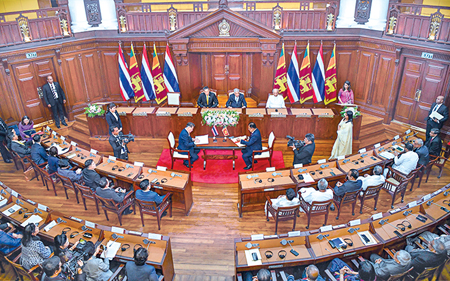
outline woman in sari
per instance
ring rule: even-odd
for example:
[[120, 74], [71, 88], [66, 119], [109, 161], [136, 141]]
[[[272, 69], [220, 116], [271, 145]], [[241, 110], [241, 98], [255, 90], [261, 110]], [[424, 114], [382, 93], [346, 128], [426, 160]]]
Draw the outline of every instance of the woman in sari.
[[333, 159], [337, 158], [341, 156], [350, 155], [352, 152], [352, 145], [353, 115], [353, 111], [345, 111], [344, 117], [338, 125], [337, 138], [334, 144], [331, 155], [329, 159]]

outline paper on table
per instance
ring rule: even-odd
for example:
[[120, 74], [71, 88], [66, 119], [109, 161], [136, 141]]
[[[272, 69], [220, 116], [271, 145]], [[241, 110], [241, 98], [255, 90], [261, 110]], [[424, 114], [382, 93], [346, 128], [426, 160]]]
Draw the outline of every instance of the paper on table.
[[[369, 231], [361, 231], [363, 232], [358, 232], [358, 235], [363, 243], [366, 245], [372, 245], [376, 244], [376, 242], [372, 235], [371, 235]], [[369, 242], [365, 242], [363, 238], [362, 240], [362, 235], [365, 235], [369, 240]]]
[[24, 227], [28, 225], [30, 223], [38, 223], [43, 220], [42, 217], [41, 217], [37, 215], [32, 215], [32, 216], [22, 223], [21, 226]]
[[[119, 249], [121, 245], [121, 243], [112, 241], [110, 239], [107, 244], [107, 251], [103, 251], [101, 255], [102, 258], [106, 258], [104, 257], [111, 259], [115, 257], [117, 252]], [[106, 257], [105, 255], [106, 252]]]
[[396, 156], [393, 154], [385, 151], [379, 154], [379, 155], [387, 159], [392, 159]]
[[306, 174], [301, 174], [303, 175], [303, 179], [305, 183], [310, 183], [315, 182], [315, 181], [309, 173], [304, 173]]
[[4, 211], [3, 212], [4, 215], [9, 216], [14, 213], [21, 208], [19, 205], [15, 204], [15, 205], [11, 207]]
[[246, 137], [244, 136], [239, 136], [241, 137], [230, 138], [231, 142], [232, 140], [236, 145], [240, 147], [244, 147], [245, 145], [240, 143], [240, 139], [242, 139]]
[[[250, 249], [252, 250], [247, 250], [246, 249], [245, 254], [247, 261], [248, 266], [261, 265], [262, 265], [262, 261], [261, 256], [259, 249]], [[254, 261], [252, 255], [252, 253], [256, 253], [258, 260]]]
[[0, 206], [2, 206], [6, 204], [8, 200], [9, 199], [2, 199], [4, 200], [0, 201]]
[[50, 230], [56, 225], [56, 221], [54, 219], [52, 222], [47, 225], [44, 229], [44, 231], [48, 232]]
[[209, 143], [208, 136], [209, 135], [199, 135], [201, 136], [196, 136], [195, 138], [196, 140], [196, 144], [200, 145], [204, 144], [208, 144]]
[[443, 117], [444, 116], [440, 114], [436, 111], [432, 111], [432, 113], [428, 116], [433, 119], [434, 118], [439, 119], [437, 120], [441, 120]]

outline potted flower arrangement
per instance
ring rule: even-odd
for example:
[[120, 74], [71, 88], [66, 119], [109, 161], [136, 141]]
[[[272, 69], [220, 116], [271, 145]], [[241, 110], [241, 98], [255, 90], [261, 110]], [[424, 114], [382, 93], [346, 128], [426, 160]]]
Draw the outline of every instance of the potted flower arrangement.
[[238, 112], [237, 112], [233, 110], [206, 110], [206, 111], [202, 113], [202, 121], [203, 125], [212, 126], [222, 127], [226, 127], [230, 126], [235, 127], [238, 123], [240, 117]]
[[88, 106], [84, 108], [85, 110], [84, 114], [88, 114], [86, 115], [91, 118], [97, 116], [102, 116], [105, 114], [105, 110], [100, 106], [96, 104], [88, 104]]
[[354, 118], [358, 116], [361, 116], [361, 112], [359, 110], [358, 112], [358, 107], [356, 106], [344, 106], [341, 112], [340, 111], [341, 117], [344, 117], [345, 112], [350, 111], [352, 111], [353, 115], [353, 119]]

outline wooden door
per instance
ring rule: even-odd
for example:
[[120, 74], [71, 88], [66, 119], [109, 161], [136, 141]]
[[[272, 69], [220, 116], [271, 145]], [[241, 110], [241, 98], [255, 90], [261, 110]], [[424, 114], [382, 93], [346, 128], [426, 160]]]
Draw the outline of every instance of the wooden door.
[[237, 88], [242, 89], [243, 85], [242, 79], [243, 77], [243, 53], [213, 53], [211, 56], [212, 82], [211, 88], [216, 89], [219, 96], [220, 95], [227, 95], [228, 91]]

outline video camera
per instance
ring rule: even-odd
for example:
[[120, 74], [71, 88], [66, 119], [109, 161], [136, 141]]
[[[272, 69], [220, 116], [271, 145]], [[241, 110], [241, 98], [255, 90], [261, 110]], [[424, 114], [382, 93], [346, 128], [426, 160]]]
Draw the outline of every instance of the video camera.
[[287, 135], [286, 137], [288, 140], [287, 146], [290, 147], [294, 145], [296, 149], [299, 149], [305, 145], [304, 141], [298, 140], [297, 141], [294, 137]]
[[120, 138], [125, 144], [129, 143], [130, 141], [134, 142], [135, 140], [135, 136], [132, 134], [130, 133], [126, 135], [121, 135]]

